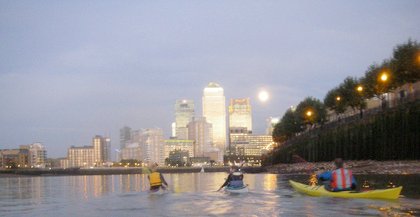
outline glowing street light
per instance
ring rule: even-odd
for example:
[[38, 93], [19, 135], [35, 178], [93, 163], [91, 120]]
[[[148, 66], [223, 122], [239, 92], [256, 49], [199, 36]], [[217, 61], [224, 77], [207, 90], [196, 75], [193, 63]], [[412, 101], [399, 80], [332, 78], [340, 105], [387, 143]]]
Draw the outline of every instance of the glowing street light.
[[420, 64], [420, 52], [418, 52], [417, 57], [417, 63]]
[[381, 81], [385, 82], [389, 79], [388, 78], [387, 72], [386, 74], [385, 72], [381, 74], [380, 79]]
[[309, 110], [306, 112], [306, 116], [311, 117], [312, 116], [312, 112], [313, 111]]
[[358, 85], [356, 89], [358, 92], [362, 92], [363, 91], [363, 87], [360, 85], [359, 86]]
[[340, 101], [341, 99], [340, 95], [339, 97], [338, 95], [336, 98], [336, 101]]

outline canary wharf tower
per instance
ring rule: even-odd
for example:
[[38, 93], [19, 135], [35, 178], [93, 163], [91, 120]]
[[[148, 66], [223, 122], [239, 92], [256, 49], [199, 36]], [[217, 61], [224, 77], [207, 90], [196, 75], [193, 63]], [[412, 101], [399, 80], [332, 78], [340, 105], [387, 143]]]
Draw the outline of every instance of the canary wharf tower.
[[214, 147], [216, 147], [220, 150], [219, 159], [223, 159], [223, 154], [225, 150], [226, 140], [226, 112], [224, 91], [222, 87], [221, 88], [219, 84], [211, 82], [208, 86], [204, 88], [204, 91], [202, 99], [203, 107], [203, 117], [205, 117], [208, 122], [212, 124], [213, 136], [213, 141]]

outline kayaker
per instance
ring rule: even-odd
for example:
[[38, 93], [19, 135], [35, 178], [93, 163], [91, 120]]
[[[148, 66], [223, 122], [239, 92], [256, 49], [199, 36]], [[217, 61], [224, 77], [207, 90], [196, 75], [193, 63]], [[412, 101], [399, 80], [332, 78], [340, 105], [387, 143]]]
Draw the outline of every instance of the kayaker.
[[331, 171], [327, 171], [318, 175], [317, 174], [317, 179], [324, 183], [326, 190], [333, 191], [345, 191], [352, 190], [356, 189], [357, 183], [353, 175], [351, 170], [347, 169], [344, 168], [344, 163], [342, 159], [338, 158], [334, 160], [334, 164], [336, 168], [335, 170]]
[[166, 189], [168, 185], [163, 176], [160, 172], [157, 172], [157, 167], [158, 165], [156, 163], [152, 165], [150, 169], [151, 173], [148, 176], [149, 181], [150, 185], [150, 190], [152, 191], [156, 191], [160, 189], [158, 188], [162, 188], [164, 190]]
[[219, 191], [224, 187], [226, 186], [234, 188], [240, 188], [244, 186], [243, 179], [243, 174], [240, 170], [238, 166], [233, 166], [230, 168], [230, 172], [228, 177], [224, 183], [217, 191]]

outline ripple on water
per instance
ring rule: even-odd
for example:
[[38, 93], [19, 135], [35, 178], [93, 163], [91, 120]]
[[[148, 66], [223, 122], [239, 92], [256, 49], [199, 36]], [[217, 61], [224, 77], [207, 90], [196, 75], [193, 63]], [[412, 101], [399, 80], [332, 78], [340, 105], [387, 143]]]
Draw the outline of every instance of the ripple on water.
[[310, 197], [295, 192], [288, 183], [289, 178], [280, 175], [266, 174], [246, 174], [245, 179], [250, 188], [250, 193], [233, 195], [221, 192], [215, 192], [226, 175], [225, 173], [210, 173], [203, 176], [195, 174], [172, 174], [165, 177], [170, 184], [170, 188], [177, 191], [163, 195], [149, 195], [143, 182], [147, 179], [141, 175], [97, 176], [63, 177], [56, 179], [49, 177], [43, 177], [32, 180], [28, 179], [21, 181], [0, 179], [0, 186], [8, 186], [0, 189], [0, 216], [41, 216], [79, 217], [90, 216], [247, 216], [256, 216], [260, 217], [269, 216], [374, 216], [420, 216], [420, 201], [412, 198], [404, 198], [394, 201]]

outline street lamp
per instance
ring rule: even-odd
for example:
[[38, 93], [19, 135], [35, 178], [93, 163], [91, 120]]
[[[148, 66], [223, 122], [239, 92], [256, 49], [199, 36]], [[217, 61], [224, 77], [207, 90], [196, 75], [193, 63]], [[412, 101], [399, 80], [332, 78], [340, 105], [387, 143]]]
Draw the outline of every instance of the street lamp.
[[360, 111], [360, 118], [363, 118], [363, 99], [364, 101], [362, 93], [363, 91], [363, 87], [362, 85], [358, 85], [356, 88], [356, 89], [360, 96], [360, 103], [359, 107]]
[[312, 123], [313, 116], [314, 114], [312, 110], [307, 110], [305, 114], [306, 115], [306, 119], [307, 123], [308, 124], [307, 129], [309, 129]]
[[417, 63], [420, 64], [420, 52], [417, 53], [417, 57], [416, 60], [417, 58]]
[[381, 74], [380, 79], [382, 82], [386, 82], [388, 79], [388, 77], [387, 72], [386, 74], [385, 72]]
[[382, 72], [380, 75], [378, 80], [384, 84], [380, 85], [382, 87], [379, 89], [382, 89], [381, 94], [383, 94], [382, 98], [381, 96], [382, 104], [382, 109], [386, 108], [386, 82], [387, 82], [389, 77], [387, 72]]
[[336, 101], [340, 101], [341, 99], [340, 95], [339, 97], [338, 95], [336, 98]]

